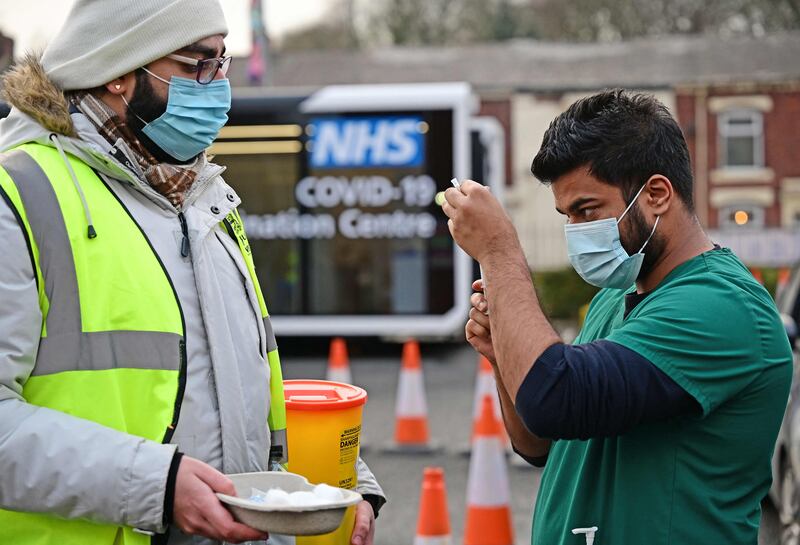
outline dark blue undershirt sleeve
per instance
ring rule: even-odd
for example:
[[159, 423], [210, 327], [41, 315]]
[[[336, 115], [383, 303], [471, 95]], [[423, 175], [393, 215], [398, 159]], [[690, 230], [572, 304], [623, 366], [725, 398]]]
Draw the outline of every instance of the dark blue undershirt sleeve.
[[544, 467], [548, 458], [547, 454], [543, 456], [535, 457], [529, 456], [520, 452], [512, 443], [512, 449], [514, 452], [516, 454], [529, 464], [535, 467]]
[[621, 435], [638, 425], [690, 414], [701, 414], [700, 405], [692, 396], [648, 360], [637, 353], [617, 343], [602, 340], [580, 345], [555, 344], [547, 349], [537, 360], [524, 380], [516, 396], [515, 407], [519, 416], [527, 428], [538, 437], [556, 439], [583, 439]]

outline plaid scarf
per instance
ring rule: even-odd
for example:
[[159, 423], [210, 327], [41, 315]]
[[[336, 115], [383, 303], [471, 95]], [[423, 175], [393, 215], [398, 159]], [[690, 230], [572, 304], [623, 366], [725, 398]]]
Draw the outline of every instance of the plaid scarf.
[[135, 174], [142, 175], [149, 185], [166, 198], [179, 210], [182, 206], [186, 193], [197, 178], [199, 173], [206, 164], [206, 155], [202, 154], [191, 163], [180, 165], [159, 162], [141, 143], [124, 119], [122, 119], [104, 103], [89, 92], [80, 92], [72, 95], [70, 100], [95, 126], [100, 134], [114, 147], [124, 149], [130, 157], [134, 158], [141, 171]]

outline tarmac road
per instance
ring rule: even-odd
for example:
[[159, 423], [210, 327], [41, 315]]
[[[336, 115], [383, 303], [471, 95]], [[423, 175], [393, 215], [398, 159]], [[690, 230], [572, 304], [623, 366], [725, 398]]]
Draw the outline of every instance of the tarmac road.
[[[394, 433], [394, 407], [401, 350], [401, 345], [367, 343], [350, 343], [351, 367], [355, 383], [368, 389], [369, 399], [365, 410], [362, 437], [362, 456], [377, 476], [389, 498], [377, 521], [376, 544], [381, 545], [411, 545], [415, 534], [422, 474], [426, 466], [444, 467], [454, 545], [462, 543], [469, 458], [460, 452], [467, 444], [471, 431], [472, 402], [477, 363], [475, 354], [468, 345], [422, 346], [423, 360], [431, 437], [445, 450], [433, 455], [402, 455], [381, 453], [381, 447], [389, 443]], [[541, 470], [527, 466], [508, 465], [516, 545], [530, 544], [531, 514], [541, 476]], [[285, 378], [324, 378], [327, 361], [327, 345], [320, 341], [298, 341], [280, 340]], [[779, 540], [778, 522], [774, 511], [768, 504], [764, 511], [759, 545], [777, 545]]]

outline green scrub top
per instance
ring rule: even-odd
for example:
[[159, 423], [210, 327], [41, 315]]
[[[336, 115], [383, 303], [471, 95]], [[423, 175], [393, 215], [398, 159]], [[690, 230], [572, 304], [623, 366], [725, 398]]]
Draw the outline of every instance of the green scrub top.
[[760, 501], [767, 495], [771, 480], [771, 456], [787, 402], [792, 374], [792, 352], [778, 313], [770, 296], [729, 249], [713, 249], [680, 265], [624, 318], [624, 290], [604, 289], [595, 296], [576, 344], [605, 339], [625, 346], [649, 360], [696, 399], [703, 413], [639, 426], [624, 435], [586, 440], [561, 440], [554, 442], [544, 472], [534, 512], [532, 540], [533, 545], [583, 545], [584, 536], [571, 534], [572, 528], [598, 526], [595, 545], [756, 545], [760, 517]]

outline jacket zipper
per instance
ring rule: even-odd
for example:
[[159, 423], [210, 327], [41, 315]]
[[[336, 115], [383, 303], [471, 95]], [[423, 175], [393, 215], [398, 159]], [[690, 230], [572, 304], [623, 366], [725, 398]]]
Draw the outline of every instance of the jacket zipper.
[[182, 238], [181, 242], [180, 251], [181, 256], [185, 258], [189, 256], [190, 251], [190, 247], [187, 222], [183, 213], [179, 211], [178, 216], [180, 222], [182, 234]]
[[[185, 339], [186, 335], [186, 325], [184, 315], [177, 292], [172, 280], [167, 271], [166, 267], [163, 263], [155, 250], [151, 244], [151, 249], [159, 262], [173, 290], [174, 295], [180, 311], [183, 333], [183, 338], [179, 341], [180, 351], [180, 366], [178, 390], [175, 401], [172, 420], [166, 431], [162, 442], [165, 444], [170, 442], [176, 428], [180, 414], [183, 399], [185, 391], [187, 376], [187, 358], [186, 343]], [[180, 252], [182, 257], [188, 257], [190, 253], [190, 246], [188, 228], [184, 213], [179, 210], [178, 217], [181, 227], [182, 236]], [[143, 235], [150, 245], [150, 242], [142, 230]]]
[[[137, 227], [153, 253], [170, 285], [180, 314], [182, 335], [179, 342], [180, 366], [178, 380], [178, 387], [173, 408], [173, 415], [162, 440], [163, 445], [169, 443], [173, 435], [178, 422], [185, 390], [187, 377], [187, 362], [188, 358], [186, 347], [186, 324], [184, 312], [175, 286], [161, 258], [158, 254], [144, 231], [127, 207], [112, 189], [100, 173], [93, 169], [97, 176]], [[183, 214], [179, 213], [186, 242], [188, 250], [188, 232]]]

